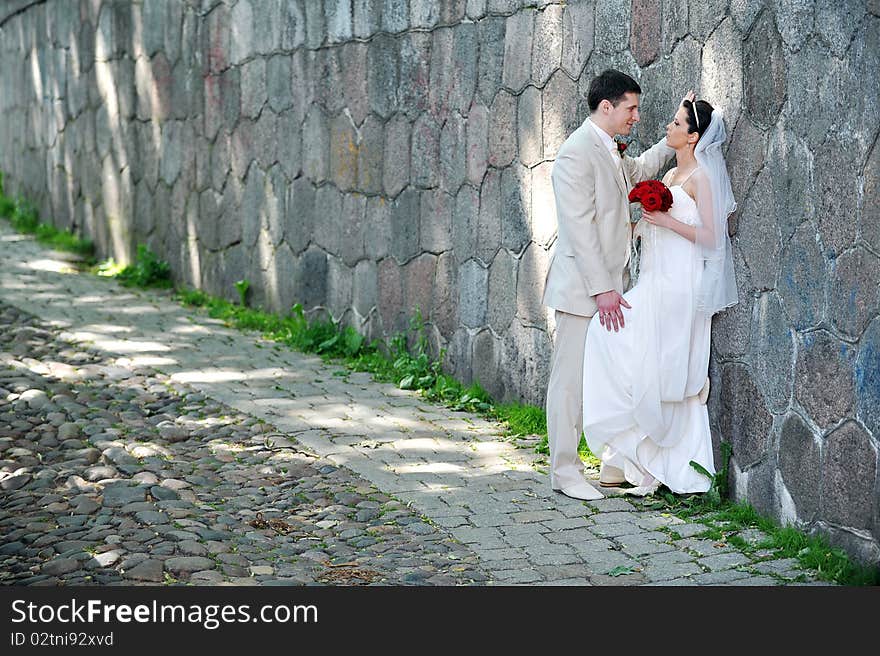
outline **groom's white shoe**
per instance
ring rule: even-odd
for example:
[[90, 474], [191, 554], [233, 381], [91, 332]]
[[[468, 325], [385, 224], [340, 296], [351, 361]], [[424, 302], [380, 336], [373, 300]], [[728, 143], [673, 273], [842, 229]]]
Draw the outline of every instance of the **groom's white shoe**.
[[555, 489], [568, 497], [582, 500], [595, 500], [604, 498], [604, 495], [588, 483], [584, 481], [580, 483], [575, 483], [569, 486]]
[[624, 471], [620, 468], [609, 465], [603, 462], [600, 467], [600, 471], [599, 482], [601, 487], [617, 487], [627, 482], [626, 481]]

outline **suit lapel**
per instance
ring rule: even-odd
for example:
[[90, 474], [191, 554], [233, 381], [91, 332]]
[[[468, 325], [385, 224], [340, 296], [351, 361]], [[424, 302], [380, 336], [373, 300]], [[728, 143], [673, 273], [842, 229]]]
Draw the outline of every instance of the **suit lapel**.
[[626, 182], [621, 173], [624, 167], [622, 166], [618, 170], [617, 163], [613, 161], [612, 155], [610, 151], [606, 149], [600, 138], [590, 124], [585, 126], [591, 145], [597, 150], [597, 157], [604, 161], [620, 190], [625, 195], [628, 193], [626, 187]]

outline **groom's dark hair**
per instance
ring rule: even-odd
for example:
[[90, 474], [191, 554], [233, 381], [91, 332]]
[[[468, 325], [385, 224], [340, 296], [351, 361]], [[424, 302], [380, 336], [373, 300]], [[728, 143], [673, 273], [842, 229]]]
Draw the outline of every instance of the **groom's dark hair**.
[[630, 76], [622, 72], [612, 69], [607, 69], [591, 80], [588, 93], [588, 105], [591, 112], [595, 112], [602, 100], [607, 98], [615, 107], [619, 104], [626, 93], [632, 93], [641, 94], [641, 89], [638, 83]]

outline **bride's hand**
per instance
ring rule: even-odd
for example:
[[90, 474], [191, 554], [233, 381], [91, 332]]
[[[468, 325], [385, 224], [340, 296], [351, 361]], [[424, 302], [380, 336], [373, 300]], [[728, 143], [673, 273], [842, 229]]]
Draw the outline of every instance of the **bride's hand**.
[[695, 100], [696, 96], [695, 97], [695, 93], [691, 88], [684, 96], [679, 106], [683, 106], [684, 101], [686, 100], [691, 102], [692, 104]]
[[654, 211], [642, 211], [642, 218], [649, 223], [661, 227], [668, 228], [672, 220], [673, 220], [671, 216], [668, 212]]

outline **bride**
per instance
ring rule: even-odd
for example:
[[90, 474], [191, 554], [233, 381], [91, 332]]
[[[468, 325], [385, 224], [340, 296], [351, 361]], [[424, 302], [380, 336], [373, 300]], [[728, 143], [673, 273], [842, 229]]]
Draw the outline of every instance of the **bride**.
[[600, 314], [592, 319], [585, 342], [584, 393], [584, 433], [591, 451], [602, 459], [601, 485], [626, 481], [636, 487], [625, 492], [640, 495], [653, 493], [662, 483], [675, 493], [706, 492], [712, 481], [690, 464], [692, 460], [714, 476], [715, 471], [707, 408], [711, 315], [738, 302], [728, 233], [727, 218], [736, 206], [721, 149], [726, 136], [722, 113], [689, 93], [666, 128], [667, 144], [676, 151], [677, 165], [663, 177], [674, 198], [669, 212], [645, 212], [634, 233], [642, 239], [639, 282], [624, 295], [630, 306], [622, 306], [626, 326], [618, 332], [606, 330]]

